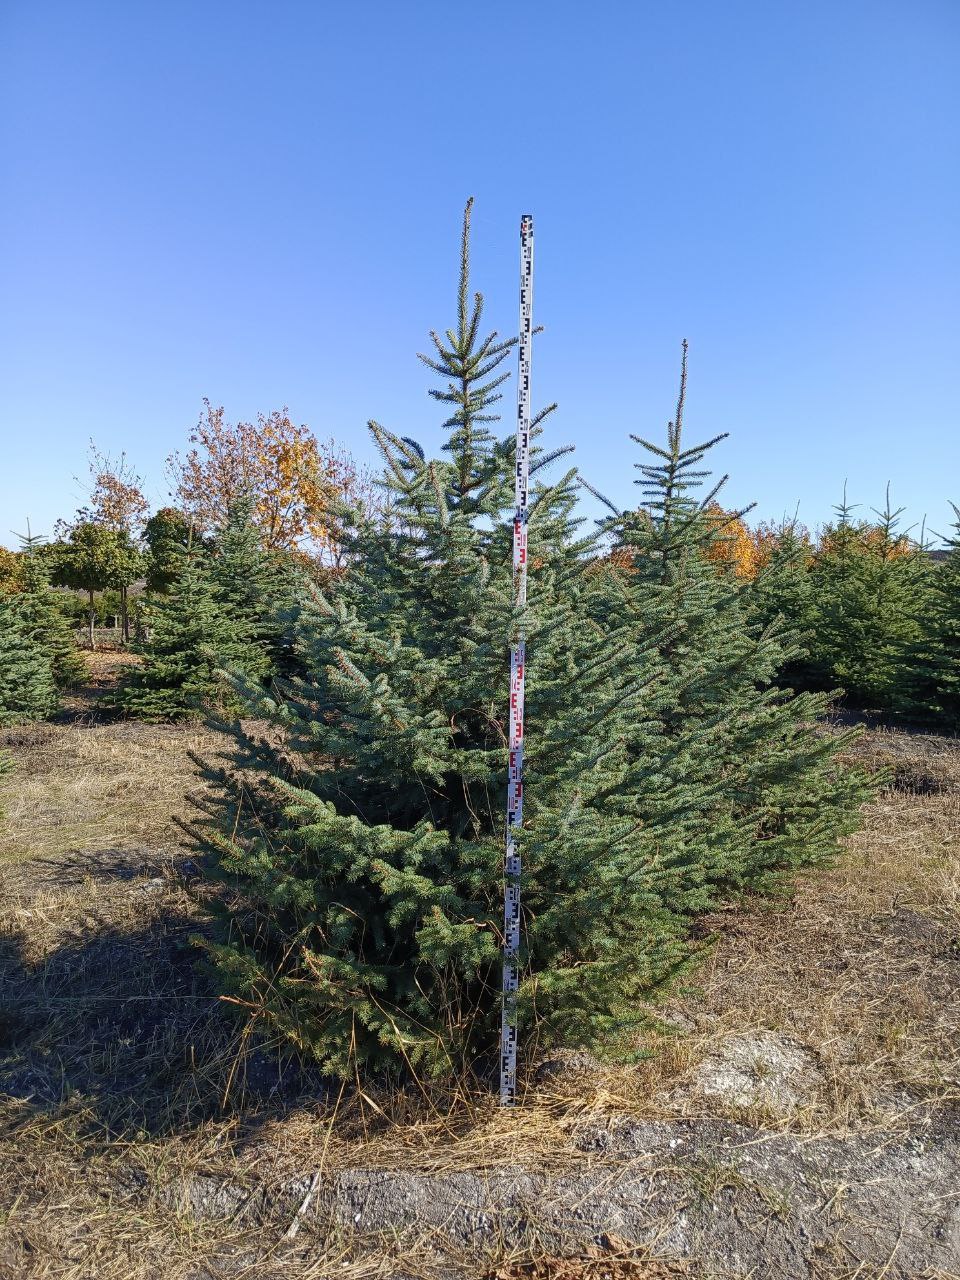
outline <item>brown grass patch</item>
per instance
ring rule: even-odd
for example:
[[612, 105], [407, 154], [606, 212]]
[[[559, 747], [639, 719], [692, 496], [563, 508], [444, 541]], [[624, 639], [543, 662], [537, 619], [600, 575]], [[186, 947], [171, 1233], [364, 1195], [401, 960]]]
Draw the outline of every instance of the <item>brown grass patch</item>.
[[[666, 1011], [692, 1030], [646, 1071], [651, 1085], [659, 1086], [671, 1057], [677, 1074], [670, 1083], [682, 1081], [719, 1040], [759, 1027], [787, 1034], [812, 1054], [822, 1082], [800, 1109], [780, 1122], [807, 1132], [842, 1132], [867, 1125], [888, 1126], [960, 1093], [960, 842], [960, 795], [885, 795], [867, 809], [865, 827], [848, 841], [847, 851], [835, 868], [801, 878], [787, 901], [756, 904], [712, 919], [721, 938], [687, 997], [671, 1001]], [[685, 1094], [680, 1113], [693, 1114], [703, 1102]], [[746, 1114], [739, 1117], [777, 1124], [779, 1118]]]
[[600, 1244], [583, 1253], [559, 1257], [545, 1257], [527, 1261], [505, 1263], [489, 1274], [484, 1280], [673, 1280], [691, 1275], [688, 1264], [653, 1259], [624, 1240], [614, 1236], [605, 1236]]
[[173, 818], [187, 815], [186, 794], [198, 785], [198, 770], [188, 753], [215, 754], [222, 742], [217, 735], [198, 727], [153, 726], [131, 721], [82, 728], [72, 725], [37, 725], [0, 732], [0, 746], [7, 744], [14, 756], [15, 770], [0, 783], [7, 820], [0, 834], [0, 861], [41, 859], [74, 850], [104, 849], [177, 843]]

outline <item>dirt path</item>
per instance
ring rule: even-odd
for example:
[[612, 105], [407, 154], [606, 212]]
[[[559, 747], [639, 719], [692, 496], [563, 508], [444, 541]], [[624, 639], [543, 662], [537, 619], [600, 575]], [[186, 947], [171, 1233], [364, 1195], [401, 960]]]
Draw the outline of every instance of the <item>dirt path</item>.
[[[706, 1119], [678, 1122], [636, 1122], [621, 1118], [609, 1125], [587, 1126], [576, 1135], [575, 1147], [584, 1154], [580, 1167], [554, 1174], [517, 1167], [429, 1174], [411, 1170], [349, 1170], [330, 1175], [320, 1187], [310, 1217], [319, 1233], [349, 1231], [377, 1242], [392, 1232], [401, 1251], [435, 1261], [535, 1250], [549, 1256], [569, 1255], [606, 1236], [640, 1243], [662, 1257], [692, 1261], [698, 1274], [745, 1277], [932, 1276], [960, 1275], [960, 1144], [957, 1133], [927, 1128], [923, 1137], [886, 1138], [882, 1135], [807, 1139]], [[268, 1221], [295, 1213], [312, 1183], [307, 1172], [276, 1186], [198, 1176], [176, 1180], [165, 1189], [170, 1203], [199, 1219]]]

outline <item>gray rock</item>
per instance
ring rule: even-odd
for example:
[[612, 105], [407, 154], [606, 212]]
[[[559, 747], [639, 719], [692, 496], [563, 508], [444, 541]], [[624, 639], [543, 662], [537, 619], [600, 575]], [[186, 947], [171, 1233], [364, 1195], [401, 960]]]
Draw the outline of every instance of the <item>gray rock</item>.
[[768, 1030], [734, 1033], [727, 1037], [696, 1068], [691, 1084], [692, 1097], [736, 1108], [744, 1108], [761, 1105], [786, 1116], [814, 1096], [822, 1080], [822, 1076], [811, 1053], [791, 1037]]
[[553, 1051], [540, 1062], [534, 1072], [534, 1081], [539, 1084], [564, 1076], [580, 1074], [596, 1075], [604, 1070], [604, 1064], [587, 1050], [573, 1050], [559, 1049]]

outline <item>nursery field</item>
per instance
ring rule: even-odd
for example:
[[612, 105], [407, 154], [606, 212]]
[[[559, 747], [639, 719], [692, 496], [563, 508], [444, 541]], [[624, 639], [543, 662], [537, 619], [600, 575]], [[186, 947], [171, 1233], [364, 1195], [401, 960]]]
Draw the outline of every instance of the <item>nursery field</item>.
[[0, 731], [17, 771], [3, 780], [7, 816], [0, 847], [0, 1276], [97, 1280], [390, 1276], [591, 1277], [951, 1277], [960, 1269], [960, 740], [935, 735], [869, 728], [848, 750], [887, 779], [833, 867], [806, 873], [782, 897], [731, 902], [697, 924], [705, 948], [699, 966], [662, 1007], [629, 1066], [567, 1052], [527, 1063], [522, 1106], [504, 1113], [488, 1090], [466, 1083], [380, 1092], [366, 1080], [332, 1084], [259, 1039], [255, 1022], [235, 1020], [197, 965], [193, 937], [206, 926], [203, 885], [178, 827], [202, 785], [195, 757], [215, 758], [224, 743], [212, 730], [108, 718], [99, 702], [128, 656], [99, 654], [89, 682], [54, 721]]
[[958, 462], [956, 171], [945, 165], [960, 11], [955, 5], [621, 5], [599, 22], [573, 5], [426, 9], [413, 5], [110, 5], [4, 4], [2, 88], [17, 124], [2, 152], [18, 196], [0, 207], [9, 259], [0, 538], [0, 1280], [960, 1280], [960, 502]]

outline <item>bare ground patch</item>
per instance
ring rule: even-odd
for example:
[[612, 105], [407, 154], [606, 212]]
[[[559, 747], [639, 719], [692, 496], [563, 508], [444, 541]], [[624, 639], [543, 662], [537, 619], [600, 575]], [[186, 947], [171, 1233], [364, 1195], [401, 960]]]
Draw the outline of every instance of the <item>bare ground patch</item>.
[[[905, 746], [895, 734], [870, 734], [862, 747], [892, 778], [835, 868], [804, 877], [782, 900], [740, 903], [706, 921], [718, 940], [692, 981], [660, 1010], [665, 1026], [638, 1047], [649, 1055], [632, 1067], [604, 1065], [582, 1054], [531, 1073], [524, 1105], [513, 1115], [500, 1113], [486, 1093], [465, 1086], [446, 1095], [333, 1088], [232, 1023], [197, 969], [189, 937], [200, 926], [191, 886], [193, 871], [173, 824], [199, 780], [188, 751], [215, 752], [220, 740], [204, 731], [121, 723], [43, 726], [10, 741], [19, 770], [6, 781], [8, 823], [0, 839], [0, 1276], [90, 1278], [471, 1275], [544, 1278], [697, 1276], [872, 1277], [960, 1275], [960, 1137], [957, 1123], [960, 968], [960, 746], [946, 738]], [[894, 765], [908, 751], [925, 783], [913, 786]]]

